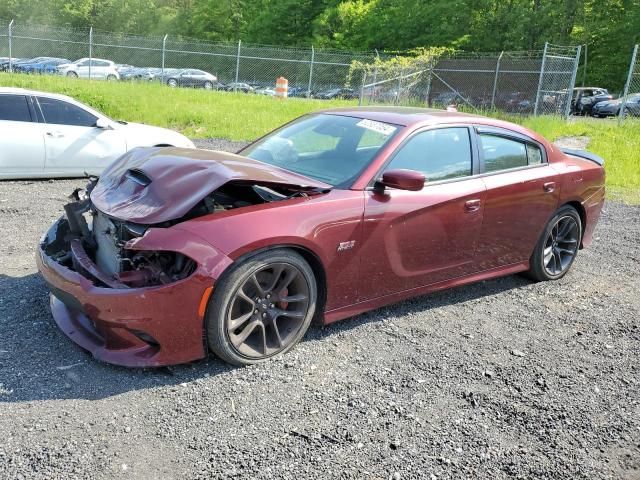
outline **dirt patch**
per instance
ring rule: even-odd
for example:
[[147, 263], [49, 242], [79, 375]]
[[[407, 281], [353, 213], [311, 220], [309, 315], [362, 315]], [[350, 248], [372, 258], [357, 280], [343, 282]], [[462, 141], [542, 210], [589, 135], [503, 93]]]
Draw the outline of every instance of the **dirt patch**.
[[565, 148], [579, 150], [586, 150], [589, 144], [590, 140], [589, 136], [568, 136], [559, 138], [553, 142], [557, 146], [561, 148]]

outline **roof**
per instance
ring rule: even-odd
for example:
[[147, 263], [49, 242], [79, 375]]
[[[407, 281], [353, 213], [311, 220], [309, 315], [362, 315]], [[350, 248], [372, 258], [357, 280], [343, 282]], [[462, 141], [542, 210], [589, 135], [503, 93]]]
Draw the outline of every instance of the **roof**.
[[48, 92], [32, 90], [14, 87], [0, 87], [0, 95], [5, 94], [27, 95], [31, 95], [64, 101], [65, 102], [73, 104], [99, 117], [108, 118], [103, 113], [68, 96], [60, 94]]
[[327, 114], [350, 116], [408, 127], [417, 128], [441, 124], [473, 124], [497, 127], [509, 130], [534, 139], [546, 145], [550, 145], [542, 136], [520, 125], [497, 119], [478, 115], [434, 109], [425, 108], [390, 106], [369, 106], [365, 107], [345, 107], [326, 110], [319, 112]]
[[51, 98], [63, 99], [68, 101], [73, 99], [65, 95], [48, 92], [31, 90], [22, 88], [12, 87], [0, 87], [0, 94], [9, 94], [32, 95], [43, 96]]
[[331, 109], [322, 111], [322, 113], [357, 117], [377, 121], [398, 125], [407, 126], [422, 123], [436, 123], [443, 122], [450, 123], [458, 120], [462, 122], [468, 122], [472, 119], [483, 118], [476, 115], [435, 109], [411, 107], [389, 106], [369, 106], [365, 107], [347, 107]]

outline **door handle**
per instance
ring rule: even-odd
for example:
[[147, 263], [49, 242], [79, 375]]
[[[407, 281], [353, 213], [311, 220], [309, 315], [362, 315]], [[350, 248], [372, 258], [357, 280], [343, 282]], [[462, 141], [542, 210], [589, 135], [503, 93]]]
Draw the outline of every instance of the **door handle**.
[[62, 132], [56, 131], [49, 131], [45, 133], [47, 134], [46, 135], [53, 138], [59, 138], [64, 137], [64, 134]]
[[468, 212], [474, 212], [479, 210], [481, 205], [481, 203], [479, 199], [473, 199], [465, 202], [464, 207], [465, 211]]
[[543, 188], [546, 193], [551, 193], [555, 190], [556, 186], [556, 183], [554, 182], [548, 182], [543, 184]]

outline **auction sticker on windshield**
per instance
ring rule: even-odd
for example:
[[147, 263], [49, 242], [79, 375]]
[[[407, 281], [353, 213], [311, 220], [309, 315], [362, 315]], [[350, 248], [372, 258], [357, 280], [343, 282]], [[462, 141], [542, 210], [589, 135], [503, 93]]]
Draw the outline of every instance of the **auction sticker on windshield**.
[[385, 123], [367, 119], [363, 119], [355, 125], [386, 135], [391, 135], [396, 129], [396, 127], [390, 125]]

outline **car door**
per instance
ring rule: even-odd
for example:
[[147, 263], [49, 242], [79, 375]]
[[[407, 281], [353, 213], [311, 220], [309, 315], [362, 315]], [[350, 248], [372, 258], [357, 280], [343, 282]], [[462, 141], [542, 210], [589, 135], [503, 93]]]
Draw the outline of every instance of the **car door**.
[[186, 70], [180, 73], [180, 83], [182, 86], [189, 87], [193, 86], [193, 77], [192, 70]]
[[[91, 60], [87, 59], [77, 64], [77, 70], [76, 72], [79, 78], [89, 78], [90, 70], [90, 61]], [[91, 71], [91, 78], [94, 78], [94, 73], [95, 72]]]
[[46, 125], [45, 132], [45, 173], [56, 176], [67, 175], [81, 175], [85, 172], [91, 174], [98, 175], [112, 161], [126, 152], [126, 141], [119, 129], [99, 128], [95, 126], [98, 118], [92, 113], [78, 106], [62, 100], [45, 97], [37, 97], [43, 121]]
[[427, 180], [421, 191], [404, 191], [388, 188], [383, 191], [375, 188], [366, 191], [363, 230], [361, 291], [363, 300], [435, 283], [476, 271], [474, 258], [477, 240], [481, 230], [485, 192], [483, 180], [477, 177], [477, 152], [470, 129], [466, 126], [451, 126], [420, 131], [412, 135], [399, 147], [383, 170], [408, 169], [423, 172]]
[[103, 79], [107, 79], [109, 75], [114, 73], [113, 70], [112, 65], [110, 61], [102, 60], [94, 60], [94, 64], [97, 74], [96, 78]]
[[30, 95], [0, 94], [0, 178], [10, 178], [36, 176], [42, 174], [45, 158], [45, 151], [43, 125], [38, 124]]
[[559, 191], [557, 187], [557, 174], [547, 162], [545, 148], [532, 139], [504, 129], [477, 127], [477, 132], [480, 157], [480, 166], [481, 176], [486, 188], [486, 197], [483, 224], [477, 251], [478, 262], [481, 269], [485, 270], [528, 261], [545, 225], [557, 208]]
[[93, 59], [90, 61], [91, 67], [91, 79], [97, 79], [101, 80], [106, 78], [107, 70], [109, 63], [105, 61]]
[[193, 74], [192, 81], [193, 86], [203, 86], [204, 84], [207, 80], [207, 75], [204, 71], [198, 70], [192, 70]]

